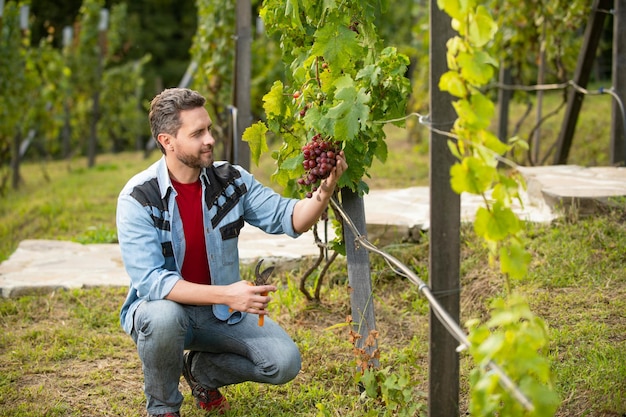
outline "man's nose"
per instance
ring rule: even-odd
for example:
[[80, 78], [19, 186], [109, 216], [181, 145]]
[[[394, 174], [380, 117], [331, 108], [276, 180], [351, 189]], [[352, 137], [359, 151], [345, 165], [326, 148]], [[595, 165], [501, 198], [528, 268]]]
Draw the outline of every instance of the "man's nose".
[[215, 139], [210, 131], [206, 131], [208, 132], [204, 135], [204, 143], [208, 145], [214, 145], [215, 143]]

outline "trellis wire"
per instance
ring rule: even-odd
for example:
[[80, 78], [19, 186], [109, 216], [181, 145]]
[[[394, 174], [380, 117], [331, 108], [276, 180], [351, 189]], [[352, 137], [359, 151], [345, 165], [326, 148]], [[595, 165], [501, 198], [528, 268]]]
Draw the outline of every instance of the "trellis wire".
[[[405, 277], [418, 286], [418, 290], [427, 300], [436, 316], [443, 325], [448, 331], [460, 344], [456, 351], [460, 351], [470, 348], [470, 343], [465, 333], [443, 307], [439, 303], [426, 283], [421, 280], [413, 271], [393, 256], [381, 250], [367, 240], [367, 238], [360, 233], [350, 218], [345, 212], [336, 199], [332, 197], [330, 202], [334, 210], [343, 218], [344, 222], [355, 236], [355, 245], [360, 245], [366, 249], [383, 257], [395, 273]], [[528, 411], [534, 411], [534, 405], [499, 366], [490, 359], [487, 363], [487, 367], [498, 375], [500, 384], [511, 393], [516, 400]]]
[[[495, 87], [503, 90], [524, 91], [539, 91], [562, 90], [570, 87], [579, 93], [586, 95], [596, 95], [609, 94], [615, 101], [622, 118], [622, 127], [624, 131], [624, 137], [626, 137], [626, 110], [623, 102], [615, 90], [613, 86], [609, 88], [600, 88], [597, 90], [589, 90], [580, 86], [574, 80], [570, 80], [562, 83], [534, 85], [529, 86], [521, 85], [510, 85], [499, 83], [495, 83], [487, 87], [487, 89]], [[444, 131], [438, 129], [430, 123], [430, 119], [429, 115], [424, 115], [414, 112], [404, 117], [395, 119], [380, 121], [374, 123], [383, 124], [405, 120], [412, 116], [417, 116], [420, 124], [439, 134], [456, 140], [458, 138], [454, 134]], [[500, 160], [515, 169], [515, 164], [508, 160]], [[626, 157], [626, 146], [625, 148], [625, 159]]]
[[619, 96], [615, 91], [614, 87], [606, 88], [602, 87], [597, 90], [589, 90], [580, 86], [575, 81], [571, 80], [566, 82], [557, 84], [550, 84], [529, 86], [519, 85], [509, 85], [498, 83], [494, 84], [495, 87], [505, 90], [532, 91], [543, 91], [565, 89], [571, 87], [577, 92], [586, 95], [597, 95], [608, 94], [614, 99], [618, 107], [622, 117], [624, 133], [626, 138], [626, 111], [623, 102]]

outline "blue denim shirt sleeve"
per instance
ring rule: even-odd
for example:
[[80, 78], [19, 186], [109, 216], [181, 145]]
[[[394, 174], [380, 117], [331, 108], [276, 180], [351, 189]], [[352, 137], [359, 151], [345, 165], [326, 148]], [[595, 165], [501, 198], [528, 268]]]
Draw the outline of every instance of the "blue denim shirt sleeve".
[[244, 214], [244, 218], [246, 222], [261, 229], [267, 233], [272, 234], [284, 234], [295, 238], [301, 235], [294, 231], [292, 218], [294, 207], [298, 200], [285, 198], [270, 188], [261, 184], [248, 172], [238, 167], [242, 174], [242, 178], [248, 187]]

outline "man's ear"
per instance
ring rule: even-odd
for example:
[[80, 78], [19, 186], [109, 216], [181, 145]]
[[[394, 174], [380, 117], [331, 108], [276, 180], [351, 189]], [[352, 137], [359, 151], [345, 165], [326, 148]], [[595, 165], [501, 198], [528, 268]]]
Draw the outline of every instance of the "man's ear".
[[164, 133], [160, 133], [157, 138], [157, 139], [164, 149], [169, 150], [173, 150], [172, 143], [171, 144], [172, 139], [171, 135]]

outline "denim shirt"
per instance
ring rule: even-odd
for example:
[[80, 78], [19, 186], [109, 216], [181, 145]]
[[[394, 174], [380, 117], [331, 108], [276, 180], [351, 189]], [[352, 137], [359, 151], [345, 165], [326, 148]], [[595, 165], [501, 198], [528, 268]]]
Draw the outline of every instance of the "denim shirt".
[[[185, 251], [185, 241], [182, 223], [176, 202], [176, 192], [171, 183], [164, 156], [148, 168], [130, 179], [118, 197], [116, 218], [118, 238], [124, 265], [130, 279], [130, 288], [120, 313], [121, 325], [127, 333], [131, 333], [133, 325], [133, 313], [142, 301], [164, 299], [178, 281], [182, 279], [181, 272]], [[213, 166], [202, 170], [200, 176], [203, 195], [203, 218], [208, 261], [211, 273], [212, 285], [227, 285], [240, 280], [238, 242], [238, 237], [245, 222], [257, 227], [270, 234], [286, 234], [294, 238], [299, 235], [293, 230], [292, 217], [294, 206], [298, 200], [285, 198], [257, 181], [251, 174], [242, 168], [225, 162], [215, 162]], [[227, 305], [213, 305], [215, 317], [234, 324], [243, 318], [243, 313], [235, 311], [230, 313]]]

